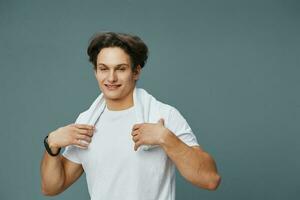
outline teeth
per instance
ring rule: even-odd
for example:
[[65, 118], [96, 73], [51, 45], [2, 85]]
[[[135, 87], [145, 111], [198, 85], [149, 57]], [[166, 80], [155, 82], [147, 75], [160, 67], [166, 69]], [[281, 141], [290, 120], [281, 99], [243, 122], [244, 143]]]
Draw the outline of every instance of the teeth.
[[114, 85], [110, 86], [112, 85], [105, 85], [110, 88], [116, 88], [120, 86]]

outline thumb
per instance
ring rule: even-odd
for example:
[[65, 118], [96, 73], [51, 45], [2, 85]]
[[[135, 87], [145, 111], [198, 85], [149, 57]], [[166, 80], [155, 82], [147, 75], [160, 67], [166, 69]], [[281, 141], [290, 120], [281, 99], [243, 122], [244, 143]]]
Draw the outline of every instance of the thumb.
[[160, 124], [164, 126], [164, 119], [162, 118], [157, 122]]

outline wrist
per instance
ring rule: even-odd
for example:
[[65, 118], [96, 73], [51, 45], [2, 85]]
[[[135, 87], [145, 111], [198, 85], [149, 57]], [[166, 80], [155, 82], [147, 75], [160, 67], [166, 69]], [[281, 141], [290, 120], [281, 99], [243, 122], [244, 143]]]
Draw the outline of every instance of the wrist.
[[52, 132], [48, 135], [47, 142], [48, 144], [51, 149], [56, 150], [57, 149], [58, 151], [59, 148], [55, 143], [53, 140], [53, 136], [55, 135], [52, 135], [56, 132]]
[[164, 128], [164, 129], [161, 136], [159, 145], [162, 146], [162, 147], [166, 145], [169, 140], [169, 139], [172, 135], [172, 133], [168, 128]]
[[[49, 138], [51, 134], [50, 134], [44, 138], [44, 145], [46, 149], [46, 150], [48, 153], [49, 154], [52, 156], [57, 156], [60, 152], [61, 148], [56, 146], [52, 141], [50, 137], [50, 141], [49, 142]], [[51, 144], [52, 146], [49, 145]]]

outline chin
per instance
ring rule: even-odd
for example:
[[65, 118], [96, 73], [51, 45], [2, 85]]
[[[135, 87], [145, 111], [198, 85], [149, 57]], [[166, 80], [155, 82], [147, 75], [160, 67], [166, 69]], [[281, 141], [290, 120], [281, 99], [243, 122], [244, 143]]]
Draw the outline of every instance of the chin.
[[117, 100], [121, 98], [121, 95], [119, 94], [114, 94], [104, 93], [105, 98], [108, 99], [113, 100]]
[[121, 95], [121, 91], [116, 91], [118, 90], [114, 91], [108, 90], [107, 87], [106, 89], [104, 85], [104, 88], [100, 88], [101, 91], [106, 98], [111, 99], [119, 99]]

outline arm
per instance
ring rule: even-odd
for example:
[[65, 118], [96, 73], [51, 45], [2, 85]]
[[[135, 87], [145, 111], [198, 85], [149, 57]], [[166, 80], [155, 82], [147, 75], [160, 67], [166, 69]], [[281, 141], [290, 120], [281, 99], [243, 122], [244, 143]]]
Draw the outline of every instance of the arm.
[[[81, 175], [83, 173], [83, 169], [81, 165], [72, 162], [60, 155], [55, 157], [50, 156], [47, 152], [45, 152], [41, 164], [42, 193], [45, 195], [49, 196], [53, 196], [58, 194], [62, 192], [75, 182]], [[55, 152], [54, 149], [53, 152]]]
[[[56, 195], [62, 192], [75, 182], [79, 178], [83, 172], [82, 165], [72, 162], [60, 155], [56, 156], [51, 156], [45, 151], [43, 158], [41, 162], [40, 170], [41, 174], [41, 187], [43, 195], [51, 196]], [[91, 141], [91, 139], [94, 130], [92, 126], [86, 125], [73, 124], [60, 128], [53, 132], [49, 134], [48, 141], [49, 146], [54, 154], [57, 152], [59, 148], [68, 146], [69, 145], [76, 145], [81, 148], [86, 149]]]
[[145, 123], [139, 124], [135, 124], [132, 129], [132, 139], [135, 143], [134, 148], [135, 152], [142, 144], [151, 145], [160, 145], [164, 150], [168, 156], [173, 162], [183, 177], [193, 184], [201, 188], [211, 190], [215, 190], [218, 186], [222, 178], [218, 175], [216, 165], [213, 159], [209, 154], [205, 152], [199, 147], [191, 147], [187, 145], [183, 142], [172, 132], [168, 128], [164, 127], [164, 120], [161, 119], [157, 124]]
[[213, 159], [208, 153], [204, 152], [201, 148], [197, 146], [191, 147], [182, 142], [176, 135], [166, 128], [162, 137], [160, 145], [165, 151], [168, 156], [174, 163], [182, 176], [190, 182], [195, 185], [201, 188], [212, 190], [216, 189], [220, 183], [221, 177], [218, 175], [216, 165]]

